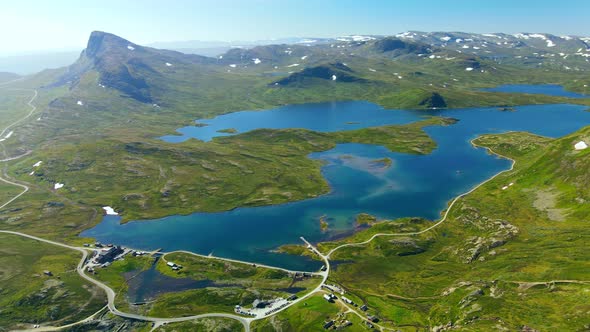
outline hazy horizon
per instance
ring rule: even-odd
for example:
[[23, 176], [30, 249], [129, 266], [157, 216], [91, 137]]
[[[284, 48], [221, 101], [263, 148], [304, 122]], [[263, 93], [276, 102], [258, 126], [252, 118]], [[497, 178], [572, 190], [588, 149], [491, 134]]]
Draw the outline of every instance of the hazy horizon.
[[501, 33], [536, 32], [560, 35], [584, 35], [584, 31], [590, 31], [590, 22], [584, 17], [590, 10], [590, 2], [567, 0], [558, 2], [543, 0], [525, 0], [517, 2], [505, 0], [481, 3], [463, 0], [451, 1], [424, 0], [418, 3], [378, 0], [369, 3], [349, 0], [338, 1], [330, 0], [320, 2], [288, 0], [284, 1], [260, 0], [240, 1], [236, 0], [196, 1], [183, 0], [169, 3], [154, 0], [118, 2], [113, 0], [106, 0], [98, 4], [81, 4], [72, 0], [58, 0], [50, 2], [30, 0], [5, 4], [0, 17], [0, 28], [4, 31], [19, 31], [12, 34], [5, 34], [0, 45], [0, 56], [79, 50], [83, 49], [90, 33], [95, 30], [110, 32], [140, 44], [192, 41], [249, 41], [304, 37], [322, 38], [356, 34], [369, 35], [391, 35], [409, 30], [428, 31], [457, 31], [479, 33]]

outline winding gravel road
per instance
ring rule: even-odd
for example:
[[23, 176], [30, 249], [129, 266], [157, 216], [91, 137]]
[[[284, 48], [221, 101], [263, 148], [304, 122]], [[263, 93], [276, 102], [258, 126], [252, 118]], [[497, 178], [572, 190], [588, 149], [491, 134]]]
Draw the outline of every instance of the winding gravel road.
[[[38, 97], [38, 90], [32, 90], [35, 92], [31, 98], [27, 103], [27, 105], [32, 108], [29, 113], [24, 117], [10, 124], [3, 129], [0, 133], [0, 137], [3, 137], [8, 130], [17, 124], [25, 120], [31, 116], [37, 109], [35, 105], [33, 105], [34, 100]], [[12, 185], [17, 186], [23, 189], [23, 191], [15, 196], [11, 199], [0, 206], [0, 210], [5, 207], [23, 195], [29, 190], [28, 186], [23, 184], [11, 181], [5, 178], [6, 177], [6, 168], [3, 168], [2, 172], [4, 177], [0, 177], [0, 181]], [[3, 162], [17, 159], [29, 154], [30, 152], [14, 157], [7, 157], [5, 148], [3, 152], [6, 158], [0, 161]], [[2, 86], [7, 83], [6, 81]]]

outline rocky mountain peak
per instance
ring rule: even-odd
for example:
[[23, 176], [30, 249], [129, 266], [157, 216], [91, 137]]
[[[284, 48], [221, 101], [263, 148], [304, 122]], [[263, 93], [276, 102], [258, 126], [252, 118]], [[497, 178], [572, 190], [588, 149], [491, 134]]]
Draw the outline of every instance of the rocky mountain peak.
[[100, 31], [93, 31], [90, 36], [85, 52], [88, 57], [97, 57], [103, 54], [112, 52], [118, 50], [116, 49], [132, 51], [141, 47], [127, 40], [116, 35]]

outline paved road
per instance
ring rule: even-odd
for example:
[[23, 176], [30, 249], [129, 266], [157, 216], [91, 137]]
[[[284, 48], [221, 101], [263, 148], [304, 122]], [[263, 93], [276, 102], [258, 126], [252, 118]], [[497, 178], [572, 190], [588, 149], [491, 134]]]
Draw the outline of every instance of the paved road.
[[0, 162], [4, 162], [14, 160], [19, 159], [23, 157], [32, 153], [32, 150], [30, 150], [20, 155], [3, 159], [0, 159]]
[[[32, 97], [27, 103], [27, 105], [32, 108], [31, 109], [29, 113], [24, 117], [12, 123], [3, 129], [0, 133], [0, 137], [3, 137], [8, 130], [17, 124], [25, 120], [31, 116], [36, 110], [36, 106], [32, 104], [35, 99], [36, 99], [38, 95], [38, 91], [36, 90], [31, 90], [34, 91], [34, 95]], [[18, 90], [23, 90], [28, 91], [30, 90], [24, 89], [15, 89]]]
[[[1, 181], [8, 184], [20, 187], [24, 190], [0, 206], [0, 210], [1, 209], [5, 207], [26, 193], [29, 189], [30, 188], [26, 185], [14, 182], [11, 181], [2, 177], [0, 177], [0, 181]], [[3, 173], [5, 173], [5, 170], [3, 170]]]
[[323, 275], [320, 273], [304, 271], [295, 271], [273, 266], [245, 261], [227, 258], [219, 257], [211, 255], [203, 255], [188, 251], [182, 250], [177, 250], [170, 252], [162, 252], [163, 256], [162, 257], [166, 262], [165, 256], [175, 253], [183, 253], [207, 259], [215, 259], [230, 262], [243, 264], [250, 265], [254, 265], [257, 267], [259, 267], [271, 269], [278, 270], [293, 274], [296, 273], [310, 273], [313, 275]]
[[[4, 177], [0, 177], [0, 181], [12, 185], [17, 186], [23, 189], [23, 191], [15, 196], [11, 199], [0, 206], [0, 210], [5, 207], [26, 193], [30, 188], [26, 185], [11, 181], [5, 178], [6, 177], [6, 168], [2, 170]], [[0, 133], [0, 137], [3, 137], [8, 130], [17, 124], [25, 120], [31, 116], [37, 109], [35, 105], [33, 105], [34, 100], [37, 98], [38, 94], [37, 90], [34, 90], [34, 94], [30, 100], [26, 104], [31, 107], [31, 111], [24, 117], [10, 124], [6, 127]], [[18, 156], [4, 159], [0, 161], [8, 161], [17, 159], [26, 155], [30, 152]], [[6, 152], [4, 149], [3, 151], [4, 155]], [[5, 84], [9, 82], [5, 82]]]
[[39, 332], [60, 331], [69, 328], [88, 322], [92, 321], [101, 313], [108, 307], [106, 306], [105, 306], [90, 316], [80, 321], [61, 326], [41, 326], [37, 328], [27, 329], [22, 329], [17, 331], [26, 332], [34, 332], [32, 331]]

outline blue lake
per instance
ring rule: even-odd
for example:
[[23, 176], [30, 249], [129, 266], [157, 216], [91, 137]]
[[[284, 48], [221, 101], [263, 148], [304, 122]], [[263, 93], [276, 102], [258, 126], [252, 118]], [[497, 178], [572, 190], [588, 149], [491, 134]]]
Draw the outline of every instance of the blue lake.
[[492, 88], [481, 89], [482, 91], [495, 92], [516, 93], [539, 94], [572, 98], [590, 98], [590, 95], [581, 94], [565, 90], [563, 86], [551, 84], [538, 85], [516, 84], [510, 84], [508, 85], [502, 85]]
[[197, 122], [206, 126], [187, 126], [177, 130], [181, 135], [171, 135], [162, 137], [163, 140], [170, 142], [182, 142], [192, 137], [204, 141], [208, 141], [215, 137], [232, 135], [218, 132], [220, 130], [232, 128], [241, 133], [261, 128], [281, 129], [292, 128], [305, 128], [311, 130], [325, 132], [331, 132], [343, 130], [350, 130], [386, 124], [400, 124], [412, 122], [425, 113], [418, 111], [393, 112], [385, 109], [375, 104], [363, 101], [343, 102], [316, 103], [301, 105], [290, 105], [266, 111], [244, 111], [231, 113], [211, 119], [198, 120]]
[[[491, 176], [509, 167], [510, 162], [471, 146], [470, 140], [481, 134], [517, 130], [555, 137], [566, 135], [590, 123], [590, 114], [583, 105], [541, 105], [516, 107], [514, 112], [504, 112], [494, 108], [482, 108], [428, 111], [386, 110], [368, 102], [356, 101], [295, 105], [264, 111], [247, 111], [228, 114], [213, 119], [197, 121], [209, 125], [180, 131], [188, 136], [164, 138], [171, 141], [182, 141], [189, 136], [204, 140], [223, 135], [215, 131], [226, 128], [235, 128], [242, 132], [258, 128], [306, 128], [324, 132], [417, 121], [426, 114], [456, 118], [459, 122], [450, 126], [433, 126], [425, 129], [438, 144], [438, 148], [430, 155], [410, 155], [391, 152], [381, 146], [357, 144], [340, 144], [331, 150], [312, 154], [308, 157], [326, 160], [323, 172], [332, 189], [331, 193], [317, 198], [287, 204], [250, 208], [241, 208], [221, 213], [196, 213], [186, 216], [171, 216], [156, 220], [131, 222], [121, 225], [118, 217], [108, 216], [97, 226], [82, 233], [82, 236], [94, 237], [103, 242], [120, 244], [143, 249], [161, 248], [166, 251], [180, 249], [301, 270], [317, 269], [321, 263], [301, 257], [274, 253], [273, 249], [283, 244], [300, 243], [299, 237], [303, 236], [310, 241], [319, 241], [351, 233], [356, 214], [366, 212], [384, 219], [412, 216], [436, 219], [450, 200]], [[389, 156], [393, 162], [390, 168], [375, 167], [371, 161]], [[330, 230], [322, 233], [319, 221], [320, 216], [326, 216]]]

